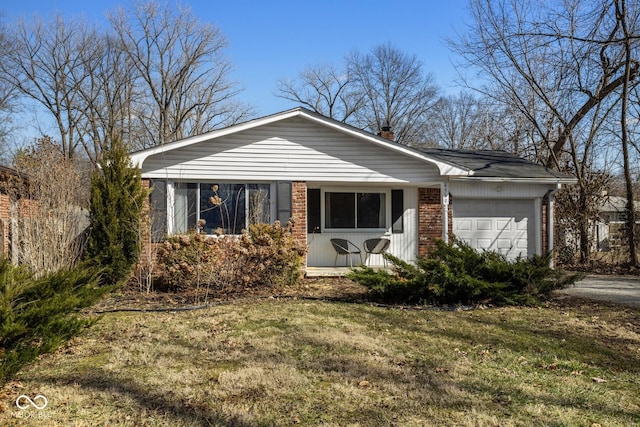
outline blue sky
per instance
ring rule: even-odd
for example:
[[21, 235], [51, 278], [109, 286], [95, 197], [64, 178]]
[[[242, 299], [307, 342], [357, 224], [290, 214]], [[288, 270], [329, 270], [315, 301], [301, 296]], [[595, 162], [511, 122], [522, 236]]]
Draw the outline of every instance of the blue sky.
[[[227, 54], [236, 69], [231, 77], [245, 88], [240, 100], [254, 106], [260, 116], [291, 108], [292, 104], [273, 95], [277, 80], [281, 78], [294, 77], [308, 65], [328, 62], [341, 64], [343, 56], [355, 48], [365, 53], [378, 44], [390, 42], [405, 53], [417, 55], [423, 64], [425, 72], [430, 72], [446, 94], [455, 91], [456, 72], [452, 64], [453, 55], [446, 46], [443, 38], [454, 36], [457, 31], [463, 31], [468, 18], [467, 0], [403, 0], [387, 1], [341, 0], [292, 1], [286, 0], [256, 1], [234, 0], [217, 1], [194, 0], [186, 2], [202, 21], [215, 24], [229, 40]], [[104, 21], [105, 12], [120, 5], [127, 5], [125, 1], [68, 0], [0, 0], [0, 11], [5, 21], [10, 22], [22, 16], [30, 20], [35, 14], [46, 17], [56, 12], [68, 17], [83, 15], [91, 22], [99, 24]]]

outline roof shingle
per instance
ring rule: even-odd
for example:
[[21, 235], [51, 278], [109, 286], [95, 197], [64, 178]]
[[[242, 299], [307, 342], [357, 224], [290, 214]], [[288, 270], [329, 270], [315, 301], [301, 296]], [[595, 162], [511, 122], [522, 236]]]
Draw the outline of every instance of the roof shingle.
[[435, 159], [468, 169], [473, 171], [473, 177], [486, 178], [513, 178], [517, 179], [528, 178], [536, 178], [545, 179], [556, 178], [562, 180], [572, 179], [571, 176], [551, 169], [539, 164], [524, 159], [504, 151], [492, 150], [457, 150], [434, 148], [425, 148], [420, 150], [429, 156]]

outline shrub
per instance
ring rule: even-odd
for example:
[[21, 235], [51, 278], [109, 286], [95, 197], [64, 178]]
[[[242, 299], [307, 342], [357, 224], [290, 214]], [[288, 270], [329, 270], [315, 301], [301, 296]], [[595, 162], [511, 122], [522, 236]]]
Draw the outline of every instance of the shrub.
[[108, 282], [113, 283], [126, 279], [139, 257], [140, 247], [141, 218], [143, 206], [148, 193], [142, 186], [140, 171], [132, 165], [123, 142], [118, 139], [114, 139], [109, 149], [105, 151], [97, 169], [92, 176], [90, 206], [90, 232], [85, 255], [105, 269]]
[[183, 290], [208, 280], [204, 277], [208, 271], [205, 272], [205, 267], [209, 268], [214, 251], [211, 247], [215, 241], [206, 239], [206, 236], [199, 234], [192, 230], [188, 234], [172, 236], [166, 240], [158, 250], [158, 262], [162, 270], [161, 279], [161, 283], [165, 286], [174, 290]]
[[101, 272], [81, 265], [69, 270], [62, 270], [36, 279], [33, 273], [24, 267], [11, 265], [7, 259], [0, 258], [0, 381], [4, 381], [27, 363], [43, 353], [50, 352], [83, 329], [91, 322], [73, 315], [78, 309], [91, 305], [112, 288], [105, 286], [100, 286]]
[[12, 216], [15, 220], [13, 235], [18, 263], [27, 265], [37, 277], [65, 268], [72, 268], [81, 257], [85, 240], [85, 229], [87, 225], [87, 215], [88, 189], [81, 160], [66, 157], [61, 146], [48, 137], [38, 138], [31, 146], [19, 151], [16, 157], [15, 166], [21, 177], [11, 177], [6, 184], [8, 192], [20, 208]]
[[274, 225], [260, 224], [251, 225], [249, 230], [250, 242], [247, 246], [250, 266], [255, 269], [252, 281], [273, 287], [285, 285], [294, 285], [300, 279], [303, 256], [307, 249], [294, 241], [291, 232], [291, 223], [284, 227], [277, 221]]
[[578, 276], [570, 276], [549, 267], [550, 256], [534, 256], [528, 259], [520, 258], [511, 261], [499, 253], [490, 251], [478, 252], [459, 240], [448, 244], [438, 240], [434, 249], [425, 257], [418, 258], [415, 264], [409, 264], [389, 255], [385, 255], [394, 265], [394, 272], [376, 271], [367, 267], [357, 267], [347, 277], [368, 287], [376, 298], [391, 302], [446, 304], [464, 304], [484, 302], [502, 305], [524, 304], [533, 305], [549, 295], [551, 291], [564, 287], [576, 281]]
[[184, 235], [172, 236], [165, 241], [158, 252], [158, 261], [161, 271], [160, 283], [170, 290], [179, 291], [204, 288], [206, 297], [212, 292], [219, 294], [237, 293], [260, 288], [270, 288], [297, 283], [300, 277], [300, 269], [306, 249], [292, 239], [290, 226], [284, 227], [277, 222], [273, 224], [258, 224], [250, 226], [249, 232], [244, 231], [240, 236], [219, 236], [211, 237], [192, 231]]

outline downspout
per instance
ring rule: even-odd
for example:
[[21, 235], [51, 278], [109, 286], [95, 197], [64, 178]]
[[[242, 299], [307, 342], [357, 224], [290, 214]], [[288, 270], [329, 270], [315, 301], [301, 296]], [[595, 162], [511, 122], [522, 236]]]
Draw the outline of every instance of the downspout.
[[549, 266], [554, 269], [554, 261], [555, 257], [553, 251], [554, 253], [554, 219], [553, 221], [554, 213], [554, 195], [561, 187], [561, 183], [556, 183], [556, 188], [547, 192], [548, 204], [547, 216], [546, 220], [547, 224], [547, 235], [548, 251], [551, 255]]
[[443, 221], [442, 222], [443, 226], [442, 235], [443, 242], [447, 244], [449, 243], [449, 234], [448, 230], [449, 226], [449, 221], [448, 217], [449, 211], [449, 199], [450, 201], [449, 192], [449, 186], [448, 182], [446, 182], [441, 184], [441, 200]]

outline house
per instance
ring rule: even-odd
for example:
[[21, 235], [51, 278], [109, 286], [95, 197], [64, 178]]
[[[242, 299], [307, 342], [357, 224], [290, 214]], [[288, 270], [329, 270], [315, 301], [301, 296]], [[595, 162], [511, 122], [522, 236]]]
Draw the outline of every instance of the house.
[[[625, 214], [627, 206], [627, 198], [619, 196], [606, 195], [598, 209], [598, 218], [593, 224], [591, 228], [592, 240], [597, 251], [608, 251], [620, 248], [623, 237], [625, 222]], [[636, 201], [634, 203], [635, 210], [639, 215], [636, 224], [640, 224], [640, 202]]]
[[[343, 237], [362, 249], [365, 239], [383, 237], [391, 241], [388, 252], [410, 262], [430, 249], [436, 239], [450, 240], [453, 235], [479, 249], [498, 250], [510, 258], [531, 256], [551, 249], [553, 225], [553, 194], [564, 184], [573, 183], [575, 179], [503, 152], [430, 149], [419, 150], [390, 141], [390, 129], [374, 135], [302, 108], [297, 108], [131, 154], [132, 162], [141, 168], [142, 178], [152, 187], [153, 233], [156, 237], [185, 232], [202, 220], [206, 234], [213, 234], [217, 228], [224, 228], [226, 233], [235, 234], [252, 221], [269, 220], [294, 221], [293, 237], [309, 246], [306, 267], [333, 267], [337, 258], [329, 239]], [[379, 265], [382, 261], [379, 256], [366, 262]]]

